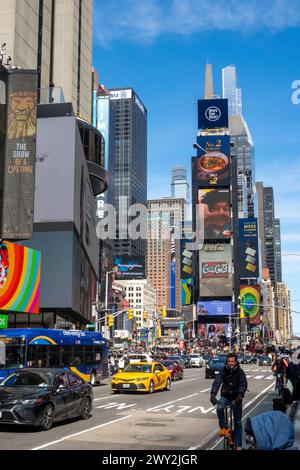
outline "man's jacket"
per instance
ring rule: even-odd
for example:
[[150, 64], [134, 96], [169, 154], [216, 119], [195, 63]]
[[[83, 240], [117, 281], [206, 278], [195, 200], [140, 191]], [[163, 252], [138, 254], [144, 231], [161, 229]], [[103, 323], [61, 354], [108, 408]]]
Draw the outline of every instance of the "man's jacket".
[[218, 374], [213, 383], [211, 390], [211, 394], [216, 396], [221, 386], [221, 395], [229, 399], [233, 400], [239, 395], [243, 397], [247, 389], [247, 381], [246, 376], [244, 372], [238, 364], [234, 369], [230, 369], [226, 365], [223, 370]]

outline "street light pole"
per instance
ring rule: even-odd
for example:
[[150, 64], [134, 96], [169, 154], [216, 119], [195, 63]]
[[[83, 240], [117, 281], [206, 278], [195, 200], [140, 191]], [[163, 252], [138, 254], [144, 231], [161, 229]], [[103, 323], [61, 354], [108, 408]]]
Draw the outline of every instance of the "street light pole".
[[109, 274], [113, 273], [116, 271], [114, 270], [110, 271], [109, 270], [106, 274], [106, 278], [105, 293], [105, 323], [104, 328], [105, 332], [104, 334], [105, 338], [110, 339], [109, 337], [110, 335], [108, 330], [107, 329], [107, 318], [108, 300], [108, 278]]

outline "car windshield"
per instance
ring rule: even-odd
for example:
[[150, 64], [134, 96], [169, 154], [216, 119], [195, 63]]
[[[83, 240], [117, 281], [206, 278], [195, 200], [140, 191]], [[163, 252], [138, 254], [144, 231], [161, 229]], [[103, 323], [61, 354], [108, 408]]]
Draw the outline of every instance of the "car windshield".
[[177, 364], [176, 363], [175, 361], [174, 361], [164, 361], [162, 362], [165, 367], [172, 367]]
[[149, 365], [145, 364], [130, 364], [132, 365], [128, 365], [124, 370], [124, 372], [139, 373], [151, 373], [152, 371], [152, 366], [150, 363]]
[[189, 358], [198, 358], [201, 356], [197, 354], [193, 354], [189, 356], [191, 357]]
[[0, 387], [16, 387], [23, 386], [30, 387], [49, 388], [53, 382], [54, 376], [51, 372], [47, 373], [28, 371], [22, 371], [16, 372], [11, 374], [0, 383]]

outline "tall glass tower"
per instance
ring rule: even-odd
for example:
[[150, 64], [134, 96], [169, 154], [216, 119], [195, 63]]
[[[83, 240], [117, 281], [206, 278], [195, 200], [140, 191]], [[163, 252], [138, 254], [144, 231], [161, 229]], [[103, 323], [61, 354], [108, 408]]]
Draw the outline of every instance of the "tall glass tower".
[[117, 238], [114, 243], [115, 255], [130, 255], [146, 256], [146, 240], [141, 239], [133, 240], [128, 237], [127, 227], [130, 222], [131, 218], [128, 214], [128, 209], [135, 204], [142, 204], [146, 206], [147, 202], [147, 110], [136, 93], [131, 87], [127, 89], [116, 89], [110, 90], [110, 100], [114, 113], [114, 128], [112, 129], [114, 141], [114, 150], [112, 155], [114, 170], [114, 181], [110, 184], [114, 184], [114, 203], [117, 214], [117, 225], [116, 229]]
[[237, 78], [236, 69], [234, 65], [230, 65], [222, 69], [222, 76], [223, 98], [228, 98], [228, 104], [229, 116], [233, 116], [242, 115], [243, 110], [242, 109], [242, 90], [237, 87]]
[[187, 172], [185, 167], [176, 165], [172, 169], [172, 176], [171, 191], [171, 195], [172, 197], [185, 199], [188, 204], [190, 196], [190, 191], [189, 184], [187, 180]]

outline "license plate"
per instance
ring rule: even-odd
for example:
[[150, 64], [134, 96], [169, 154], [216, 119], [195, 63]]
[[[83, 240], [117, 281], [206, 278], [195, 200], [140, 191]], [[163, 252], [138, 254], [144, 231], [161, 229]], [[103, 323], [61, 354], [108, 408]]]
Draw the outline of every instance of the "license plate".
[[130, 384], [123, 384], [123, 388], [130, 388]]

